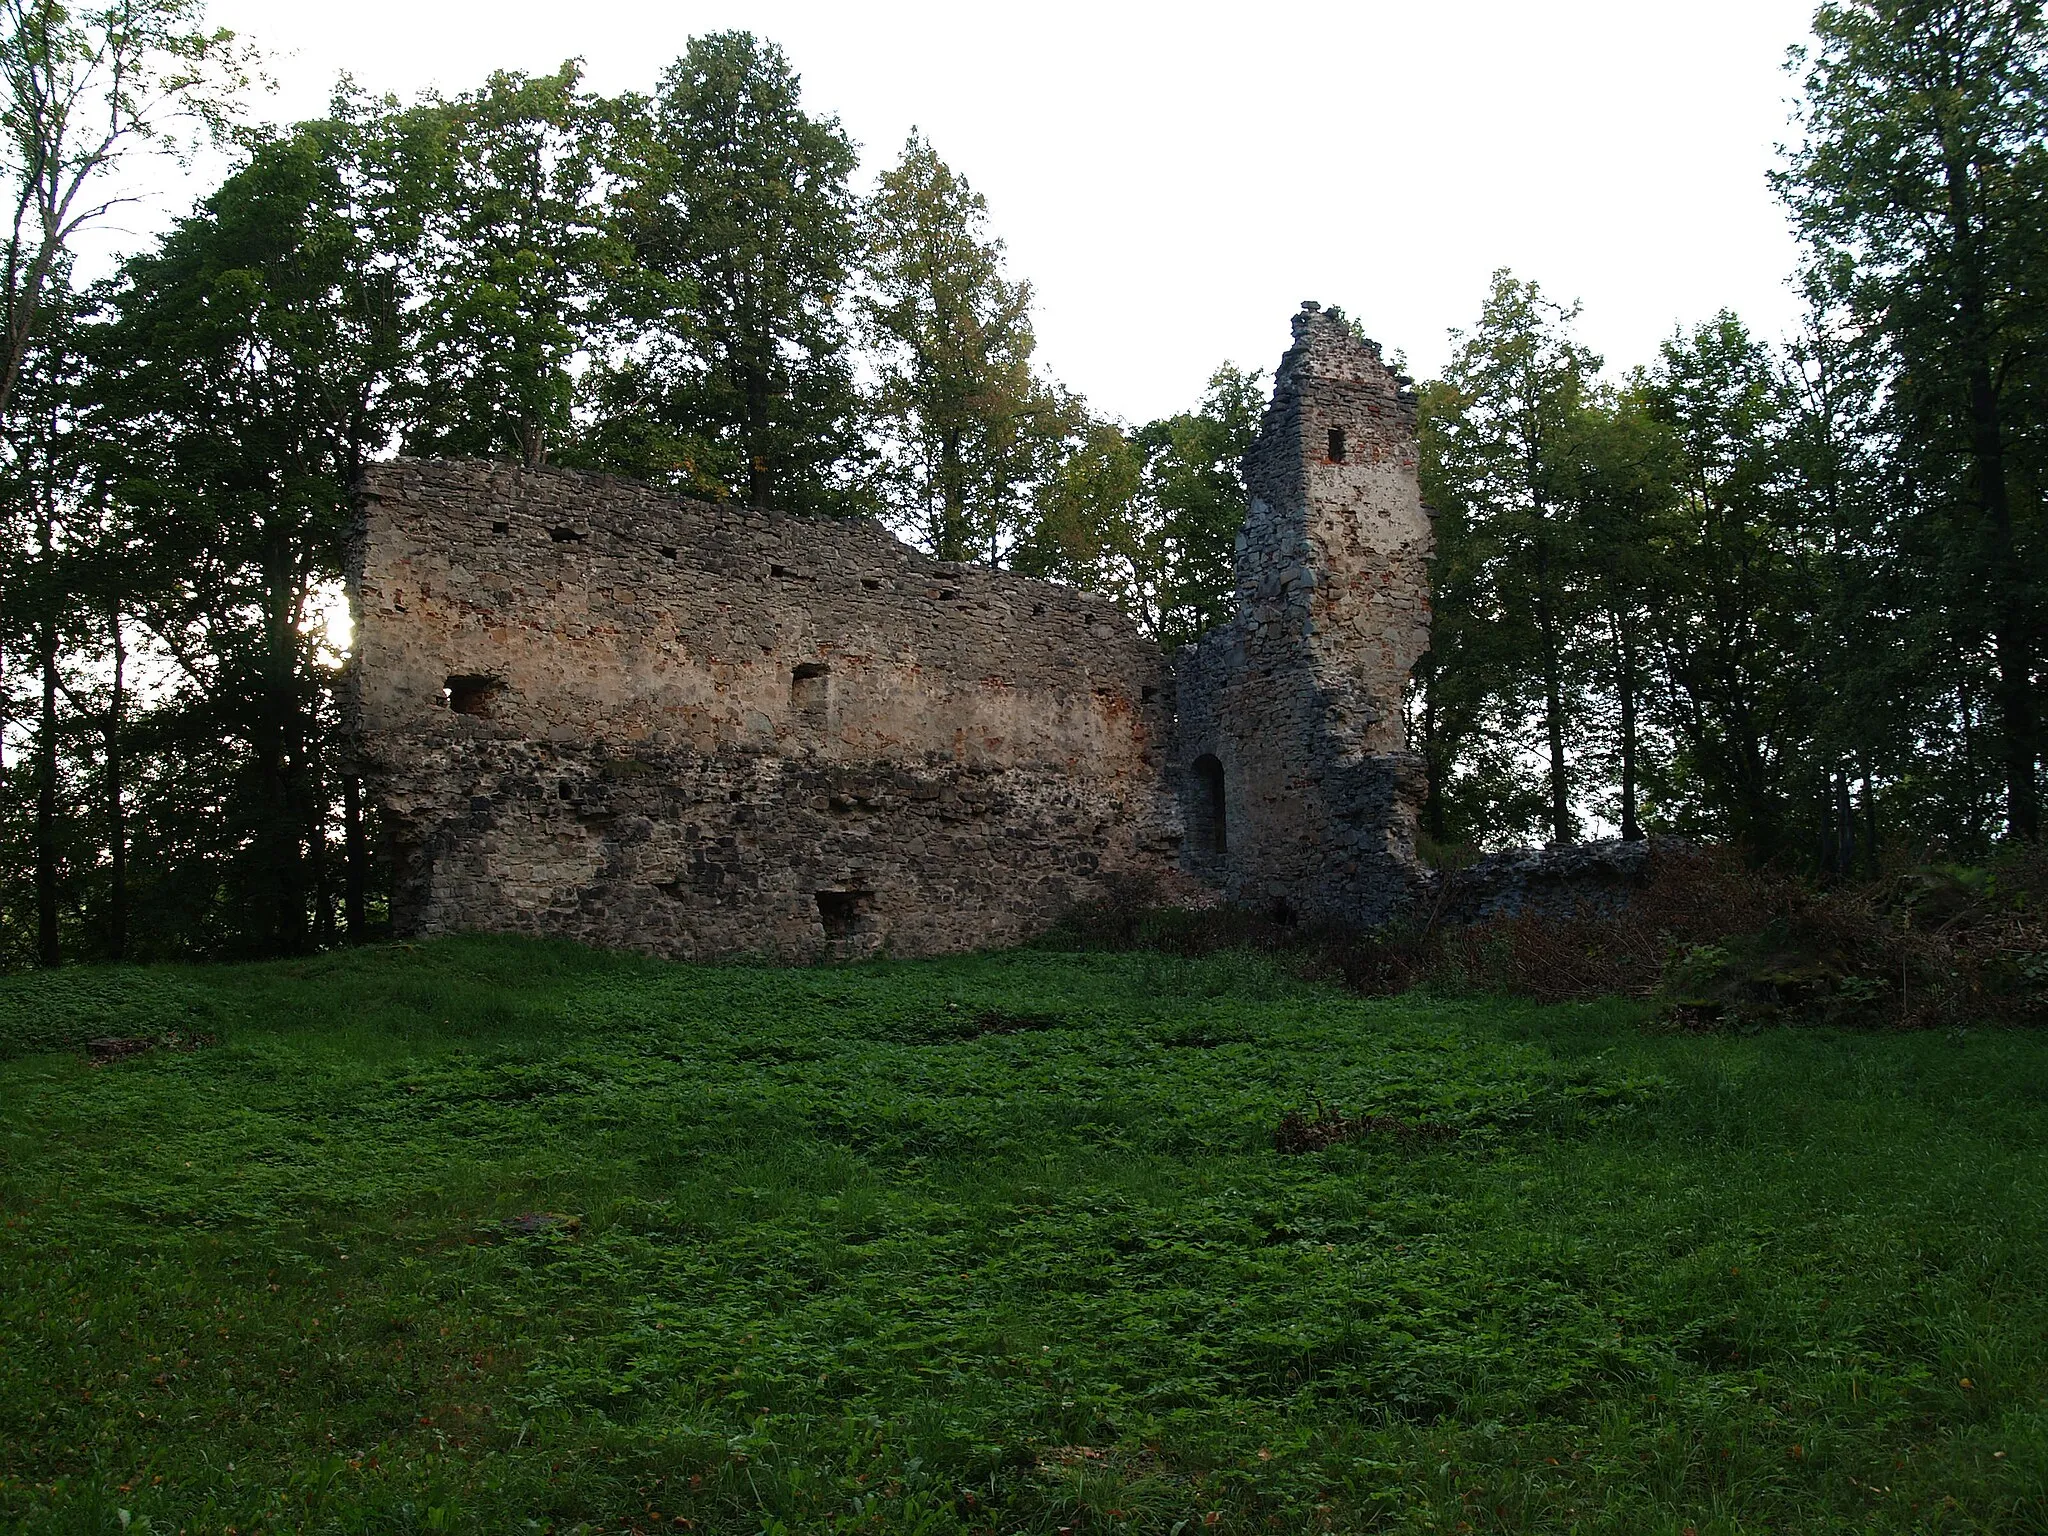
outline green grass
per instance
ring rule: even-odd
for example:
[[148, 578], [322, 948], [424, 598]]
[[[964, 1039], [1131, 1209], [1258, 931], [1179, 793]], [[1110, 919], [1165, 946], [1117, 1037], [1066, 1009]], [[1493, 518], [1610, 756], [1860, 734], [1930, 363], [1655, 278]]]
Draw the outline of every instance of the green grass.
[[[0, 1531], [891, 1532], [1599, 1531], [1621, 1534], [2048, 1530], [2048, 1038], [2022, 1033], [1659, 1035], [1627, 1004], [1541, 1008], [1493, 999], [1362, 1000], [1293, 980], [1261, 960], [1036, 952], [817, 971], [677, 967], [541, 945], [469, 940], [239, 968], [75, 972], [0, 983]], [[1318, 1106], [1455, 1129], [1281, 1156], [1274, 1125]], [[172, 1033], [219, 1043], [93, 1067], [76, 1047], [94, 1035]], [[504, 1221], [529, 1212], [576, 1218], [529, 1234]], [[991, 1011], [1029, 1027], [982, 1033]]]

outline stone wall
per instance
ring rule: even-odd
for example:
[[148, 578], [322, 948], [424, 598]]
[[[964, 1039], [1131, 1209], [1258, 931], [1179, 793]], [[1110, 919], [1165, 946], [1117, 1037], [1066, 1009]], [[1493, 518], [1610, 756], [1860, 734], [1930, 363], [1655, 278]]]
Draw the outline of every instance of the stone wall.
[[1429, 521], [1419, 499], [1413, 395], [1341, 318], [1304, 305], [1246, 472], [1252, 503], [1237, 546], [1238, 614], [1172, 663], [1107, 601], [1061, 586], [924, 557], [873, 524], [805, 521], [677, 499], [612, 478], [470, 463], [399, 461], [367, 471], [350, 575], [357, 634], [347, 693], [354, 752], [395, 842], [397, 931], [491, 930], [549, 934], [689, 958], [750, 953], [795, 960], [1013, 944], [1129, 879], [1151, 883], [1168, 901], [1211, 893], [1259, 909], [1370, 925], [1394, 914], [1423, 888], [1412, 848], [1420, 769], [1403, 751], [1402, 693], [1428, 638]]
[[1609, 915], [1628, 906], [1650, 880], [1655, 853], [1685, 847], [1683, 843], [1609, 840], [1563, 847], [1509, 850], [1487, 856], [1468, 868], [1439, 875], [1430, 903], [1437, 922], [1463, 924], [1524, 915], [1557, 918]]
[[356, 633], [348, 694], [354, 749], [394, 840], [398, 865], [394, 925], [406, 935], [472, 929], [548, 934], [688, 958], [753, 953], [789, 959], [924, 953], [1016, 943], [1119, 874], [1172, 882], [1182, 834], [1167, 783], [1171, 680], [1162, 654], [1108, 603], [1069, 588], [923, 557], [873, 524], [811, 522], [676, 499], [612, 478], [472, 463], [397, 461], [367, 471], [350, 571]]
[[1412, 667], [1428, 647], [1431, 526], [1418, 489], [1415, 397], [1383, 361], [1377, 344], [1360, 339], [1343, 319], [1310, 303], [1293, 320], [1294, 344], [1282, 360], [1260, 435], [1245, 464], [1251, 508], [1236, 548], [1238, 614], [1176, 658], [1178, 715], [1172, 771], [1188, 832], [1187, 865], [1239, 905], [1353, 923], [1378, 923], [1412, 900], [1422, 877], [1413, 848], [1421, 765], [1405, 752], [1402, 702]]

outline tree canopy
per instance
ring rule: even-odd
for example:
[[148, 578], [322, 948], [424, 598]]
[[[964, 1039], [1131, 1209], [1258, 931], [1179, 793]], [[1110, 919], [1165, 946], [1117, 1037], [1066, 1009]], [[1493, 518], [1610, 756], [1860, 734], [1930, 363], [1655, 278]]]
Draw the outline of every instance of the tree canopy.
[[[1181, 411], [1141, 424], [1111, 418], [1044, 366], [1030, 282], [1014, 270], [988, 199], [918, 131], [861, 192], [857, 148], [774, 43], [741, 31], [703, 35], [638, 92], [594, 93], [576, 62], [400, 103], [342, 85], [327, 116], [275, 131], [238, 126], [255, 59], [189, 0], [94, 8], [16, 0], [0, 5], [0, 171], [14, 197], [0, 366], [0, 961], [289, 952], [376, 932], [388, 870], [336, 721], [340, 581], [359, 466], [399, 450], [612, 470], [694, 495], [805, 516], [874, 515], [941, 558], [995, 563], [1107, 593], [1168, 648], [1194, 639], [1235, 612], [1234, 539], [1248, 507], [1241, 466], [1265, 405], [1262, 376], [1224, 363]], [[1447, 862], [1517, 840], [1680, 832], [1830, 873], [2039, 837], [2047, 416], [2048, 148], [2042, 5], [2033, 0], [1830, 0], [1790, 65], [1800, 105], [1775, 184], [1803, 239], [1799, 333], [1772, 341], [1724, 311], [1681, 328], [1641, 367], [1613, 371], [1579, 337], [1579, 304], [1502, 270], [1421, 398], [1422, 471], [1437, 530], [1433, 643], [1403, 704], [1426, 787], [1424, 851]], [[222, 182], [97, 282], [75, 271], [75, 237], [111, 209], [122, 162], [206, 141], [232, 150]]]

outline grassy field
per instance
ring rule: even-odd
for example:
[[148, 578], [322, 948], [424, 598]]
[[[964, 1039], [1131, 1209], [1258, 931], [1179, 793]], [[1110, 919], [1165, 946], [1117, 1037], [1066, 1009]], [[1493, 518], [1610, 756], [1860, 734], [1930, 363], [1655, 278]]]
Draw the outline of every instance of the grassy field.
[[[1667, 1035], [1627, 1004], [1540, 1008], [1491, 998], [1363, 1000], [1296, 981], [1261, 960], [1035, 953], [811, 971], [678, 967], [514, 942], [454, 941], [242, 968], [65, 972], [0, 984], [0, 1531], [962, 1532], [1577, 1531], [1625, 1534], [2048, 1530], [2048, 1037], [2021, 1033]], [[95, 1064], [81, 1046], [99, 1036], [214, 1040]]]

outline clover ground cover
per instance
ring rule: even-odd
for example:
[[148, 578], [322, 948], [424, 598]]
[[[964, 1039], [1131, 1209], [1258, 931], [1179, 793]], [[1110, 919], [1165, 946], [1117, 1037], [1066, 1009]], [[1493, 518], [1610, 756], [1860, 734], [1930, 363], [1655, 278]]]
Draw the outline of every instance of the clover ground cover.
[[[1493, 998], [1359, 999], [1295, 980], [1261, 960], [1040, 952], [811, 971], [670, 966], [514, 941], [458, 940], [253, 967], [65, 973], [0, 981], [0, 1522], [25, 1531], [1193, 1532], [1198, 1531], [2037, 1531], [2048, 1519], [2048, 1041], [2023, 1033], [1662, 1035], [1626, 1003], [1543, 1009]], [[89, 1041], [161, 1039], [180, 1049], [92, 1053]]]

